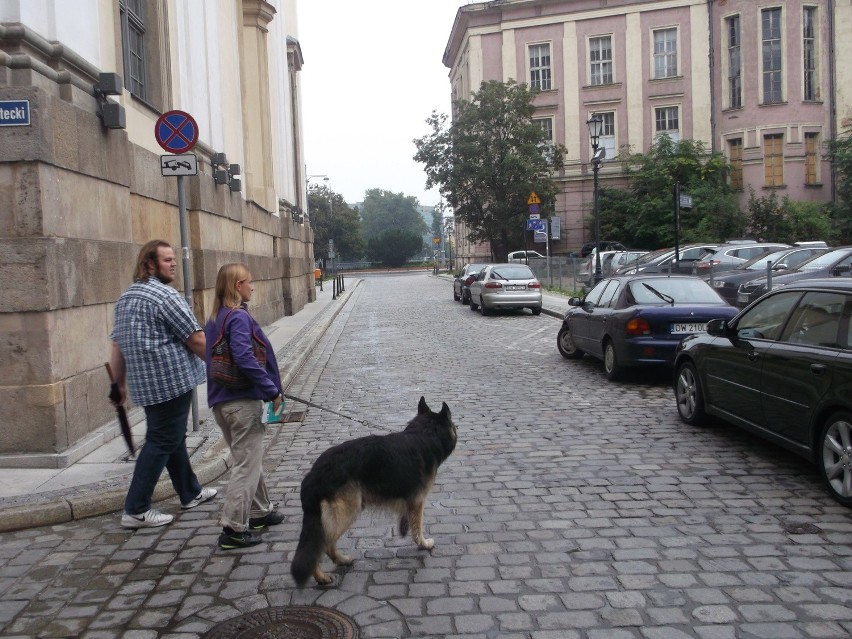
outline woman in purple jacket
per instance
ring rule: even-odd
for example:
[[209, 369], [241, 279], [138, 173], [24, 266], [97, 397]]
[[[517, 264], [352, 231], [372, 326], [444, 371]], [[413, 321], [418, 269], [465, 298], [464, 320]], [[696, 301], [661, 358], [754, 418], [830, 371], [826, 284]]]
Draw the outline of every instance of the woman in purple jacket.
[[[265, 429], [261, 421], [264, 401], [272, 402], [276, 412], [283, 402], [281, 379], [273, 348], [259, 325], [247, 310], [254, 288], [251, 274], [244, 264], [233, 263], [222, 266], [218, 272], [212, 311], [205, 328], [208, 403], [231, 451], [234, 462], [225, 495], [220, 522], [224, 529], [217, 542], [222, 549], [244, 548], [261, 543], [261, 535], [252, 531], [283, 522], [284, 518], [270, 501], [262, 472], [263, 448]], [[244, 378], [241, 389], [223, 385], [210, 378], [211, 350], [220, 337], [228, 341], [234, 362]], [[264, 345], [266, 357], [265, 366], [258, 361], [252, 346], [252, 335]]]

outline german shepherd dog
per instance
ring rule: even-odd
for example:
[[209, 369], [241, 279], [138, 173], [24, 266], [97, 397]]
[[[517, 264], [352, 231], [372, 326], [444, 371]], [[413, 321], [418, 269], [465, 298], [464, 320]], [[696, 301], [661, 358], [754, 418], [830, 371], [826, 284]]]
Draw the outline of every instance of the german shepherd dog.
[[448, 406], [444, 402], [439, 413], [432, 412], [421, 396], [417, 414], [402, 431], [385, 435], [372, 435], [351, 440], [329, 448], [319, 456], [301, 484], [301, 500], [303, 511], [303, 524], [297, 548], [291, 566], [291, 573], [297, 585], [303, 587], [311, 574], [319, 585], [327, 585], [333, 582], [333, 576], [323, 572], [318, 564], [324, 551], [336, 565], [349, 565], [354, 560], [336, 550], [336, 542], [351, 526], [362, 509], [373, 508], [389, 510], [399, 516], [399, 531], [404, 538], [411, 529], [412, 539], [420, 549], [432, 549], [434, 541], [424, 537], [422, 528], [424, 504], [435, 480], [438, 467], [455, 449], [457, 434]]

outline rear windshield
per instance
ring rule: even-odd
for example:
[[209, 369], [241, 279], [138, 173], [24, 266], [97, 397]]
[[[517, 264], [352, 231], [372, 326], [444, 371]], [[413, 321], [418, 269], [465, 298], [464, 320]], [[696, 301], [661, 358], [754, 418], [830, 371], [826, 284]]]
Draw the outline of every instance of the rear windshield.
[[491, 272], [491, 277], [495, 279], [518, 280], [525, 280], [534, 279], [535, 277], [530, 269], [525, 265], [502, 265], [504, 266], [495, 267]]
[[714, 304], [724, 303], [715, 291], [702, 280], [695, 278], [649, 278], [631, 281], [628, 288], [634, 301], [639, 304], [658, 304], [671, 303], [672, 298], [677, 303]]
[[645, 254], [638, 259], [636, 263], [638, 265], [646, 264], [655, 260], [660, 257], [664, 256], [668, 253], [672, 252], [672, 248], [664, 248], [666, 249], [661, 249]]

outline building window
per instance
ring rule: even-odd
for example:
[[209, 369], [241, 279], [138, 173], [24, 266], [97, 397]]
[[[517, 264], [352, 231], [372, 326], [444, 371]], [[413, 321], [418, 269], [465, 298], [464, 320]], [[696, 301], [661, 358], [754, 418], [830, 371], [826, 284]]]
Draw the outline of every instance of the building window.
[[547, 117], [549, 118], [536, 118], [532, 121], [540, 126], [544, 134], [544, 138], [540, 147], [542, 154], [548, 161], [552, 161], [552, 154], [554, 141], [553, 132], [553, 118]]
[[806, 133], [804, 138], [805, 144], [805, 183], [808, 185], [815, 185], [819, 183], [818, 178], [818, 157], [819, 145], [818, 134], [814, 133]]
[[668, 28], [653, 31], [654, 43], [654, 78], [667, 78], [677, 76], [677, 28]]
[[728, 92], [729, 108], [738, 108], [742, 106], [742, 78], [741, 55], [741, 43], [740, 20], [740, 16], [733, 16], [726, 19], [726, 23], [728, 60]]
[[739, 190], [743, 190], [743, 168], [742, 164], [743, 156], [743, 140], [740, 138], [729, 140], [728, 145], [730, 169], [730, 181], [732, 188]]
[[674, 143], [680, 141], [678, 107], [673, 107], [660, 107], [655, 109], [655, 127], [657, 136], [664, 135], [668, 135]]
[[544, 91], [552, 89], [551, 82], [551, 67], [550, 44], [538, 44], [529, 46], [530, 83], [530, 87]]
[[591, 85], [595, 86], [609, 84], [613, 84], [612, 48], [611, 43], [611, 36], [592, 37], [589, 42], [590, 52], [590, 65]]
[[765, 179], [765, 186], [772, 187], [783, 186], [783, 135], [779, 134], [764, 136], [764, 157]]
[[816, 36], [816, 7], [805, 7], [803, 10], [803, 99], [812, 101], [819, 99], [819, 93], [817, 83], [817, 59]]
[[783, 99], [782, 90], [782, 66], [783, 62], [781, 32], [782, 34], [781, 13], [780, 7], [762, 10], [762, 55], [763, 77], [763, 104], [781, 103]]
[[130, 93], [144, 101], [148, 99], [148, 90], [145, 48], [145, 37], [146, 33], [144, 7], [143, 0], [120, 0], [119, 5], [124, 63], [125, 84]]
[[599, 140], [599, 148], [604, 148], [606, 151], [604, 160], [613, 160], [616, 156], [615, 116], [614, 112], [598, 112], [597, 114], [602, 120], [602, 128]]

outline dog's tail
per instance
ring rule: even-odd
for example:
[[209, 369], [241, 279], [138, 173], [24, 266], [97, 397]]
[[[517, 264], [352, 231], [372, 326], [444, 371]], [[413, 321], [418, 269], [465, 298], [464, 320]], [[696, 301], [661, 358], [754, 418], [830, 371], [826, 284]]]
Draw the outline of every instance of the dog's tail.
[[322, 523], [321, 511], [305, 511], [303, 517], [303, 523], [299, 541], [291, 565], [291, 573], [298, 587], [302, 588], [318, 566], [325, 544], [325, 535]]

